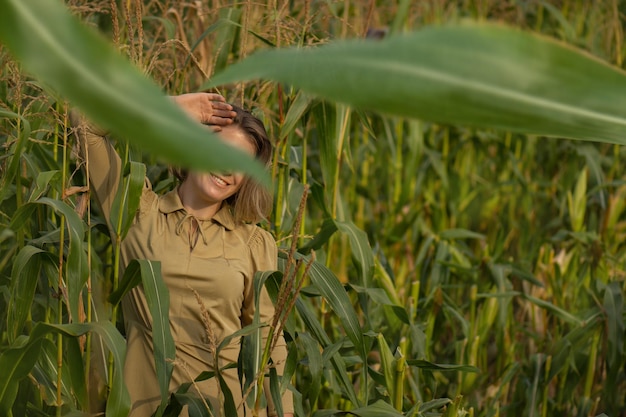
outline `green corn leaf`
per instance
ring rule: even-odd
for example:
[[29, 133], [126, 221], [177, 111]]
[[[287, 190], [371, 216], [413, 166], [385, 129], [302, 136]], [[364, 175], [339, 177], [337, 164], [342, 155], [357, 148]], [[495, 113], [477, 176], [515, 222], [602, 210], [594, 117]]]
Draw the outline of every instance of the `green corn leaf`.
[[2, 378], [0, 378], [0, 415], [11, 415], [10, 411], [18, 392], [19, 382], [26, 377], [35, 364], [39, 356], [42, 341], [38, 340], [32, 343], [28, 343], [25, 347], [5, 350], [0, 356], [0, 369], [2, 369]]
[[315, 339], [308, 334], [303, 332], [300, 332], [297, 339], [298, 343], [306, 353], [307, 364], [311, 377], [310, 383], [307, 384], [307, 397], [310, 404], [316, 404], [319, 395], [322, 387], [322, 375], [324, 368], [324, 362], [319, 350], [319, 345]]
[[402, 28], [409, 18], [410, 17], [410, 13], [411, 0], [400, 0], [398, 3], [398, 8], [395, 14], [393, 22], [390, 29], [390, 33], [396, 33], [401, 32]]
[[[44, 371], [38, 362], [32, 369], [30, 374], [35, 381], [39, 384], [39, 389], [42, 394], [46, 399], [46, 403], [51, 406], [56, 400], [56, 394], [57, 396], [56, 385], [57, 379]], [[39, 356], [44, 356], [41, 352]], [[44, 344], [47, 343], [44, 338]], [[50, 343], [53, 343], [51, 341], [47, 341]]]
[[393, 399], [395, 396], [395, 359], [383, 335], [379, 333], [376, 338], [378, 342], [380, 357], [382, 370], [385, 381], [385, 388], [387, 389], [388, 393], [390, 399]]
[[360, 272], [361, 285], [368, 287], [371, 285], [371, 281], [374, 271], [374, 257], [366, 233], [351, 222], [343, 221], [335, 221], [338, 230], [342, 233], [348, 236], [353, 257], [355, 260]]
[[542, 300], [532, 296], [523, 293], [523, 297], [539, 307], [543, 308], [549, 311], [564, 320], [578, 326], [582, 326], [584, 321], [561, 308], [556, 306], [548, 301]]
[[424, 360], [418, 360], [408, 359], [406, 362], [408, 365], [417, 367], [424, 370], [435, 371], [451, 371], [474, 372], [481, 372], [478, 368], [468, 365], [442, 364], [437, 364]]
[[139, 206], [143, 188], [145, 183], [146, 169], [144, 164], [132, 161], [129, 161], [128, 166], [129, 174], [120, 178], [121, 183], [117, 190], [111, 209], [111, 226], [122, 239], [124, 239], [133, 222]]
[[88, 402], [87, 382], [85, 379], [85, 368], [82, 360], [76, 360], [82, 356], [81, 347], [79, 343], [79, 339], [75, 337], [65, 337], [64, 340], [65, 352], [63, 369], [67, 371], [71, 382], [70, 384], [72, 393], [78, 402], [82, 409], [86, 409]]
[[323, 224], [321, 229], [312, 240], [308, 242], [302, 249], [303, 253], [307, 253], [311, 250], [319, 249], [322, 245], [326, 243], [337, 230], [348, 236], [353, 257], [359, 269], [361, 281], [360, 285], [366, 287], [370, 286], [375, 267], [374, 258], [366, 233], [358, 228], [351, 222], [326, 219]]
[[26, 377], [40, 357], [43, 338], [50, 333], [59, 333], [71, 337], [78, 337], [90, 331], [94, 331], [100, 335], [114, 358], [114, 377], [107, 402], [106, 417], [114, 417], [127, 415], [130, 408], [130, 399], [123, 378], [123, 367], [126, 351], [126, 343], [124, 339], [110, 322], [79, 324], [69, 324], [57, 325], [39, 322], [34, 327], [29, 337], [18, 340], [13, 347], [3, 352], [0, 356], [0, 367], [3, 371], [4, 378], [0, 378], [0, 415], [9, 415], [8, 411], [11, 407], [15, 398], [20, 380]]
[[372, 404], [348, 411], [342, 411], [333, 409], [319, 410], [313, 413], [313, 417], [328, 417], [340, 415], [344, 416], [353, 415], [360, 417], [403, 417], [403, 414], [396, 410], [389, 404], [381, 400], [372, 403]]
[[[320, 324], [316, 316], [311, 307], [304, 303], [299, 297], [296, 301], [296, 309], [302, 320], [306, 329], [310, 332], [325, 350], [331, 343], [330, 338]], [[330, 358], [330, 362], [333, 368], [346, 397], [355, 405], [359, 405], [362, 403], [357, 396], [350, 378], [347, 373], [345, 361], [337, 351]], [[279, 252], [279, 267], [284, 270], [284, 258], [287, 256]], [[296, 259], [302, 259], [306, 261], [308, 258], [297, 252]], [[314, 262], [310, 272], [316, 267], [317, 262]], [[345, 291], [341, 286], [341, 290], [345, 295]], [[318, 264], [318, 267], [322, 268], [324, 267]], [[327, 273], [333, 274], [327, 270]], [[336, 277], [332, 278], [336, 281]]]
[[252, 408], [256, 399], [259, 387], [256, 383], [258, 374], [266, 364], [262, 363], [264, 351], [266, 347], [266, 343], [271, 343], [268, 337], [264, 344], [263, 333], [267, 334], [267, 328], [263, 329], [267, 323], [261, 323], [260, 318], [260, 306], [261, 294], [267, 280], [275, 276], [278, 280], [282, 279], [282, 273], [277, 271], [259, 271], [255, 273], [253, 281], [253, 286], [255, 305], [254, 315], [252, 323], [256, 326], [256, 329], [244, 338], [245, 354], [242, 354], [243, 364], [243, 371], [245, 378], [243, 389], [245, 392], [251, 384], [255, 384], [246, 400]]
[[435, 262], [431, 270], [430, 277], [430, 281], [429, 288], [433, 291], [437, 289], [442, 283], [446, 282], [449, 273], [448, 268], [443, 265], [443, 264], [448, 258], [450, 254], [448, 242], [444, 242], [440, 242], [437, 246], [435, 257]]
[[588, 175], [595, 188], [599, 188], [594, 194], [598, 196], [600, 206], [604, 209], [606, 209], [606, 190], [602, 189], [605, 185], [605, 176], [603, 171], [602, 162], [603, 157], [597, 148], [590, 144], [588, 144], [581, 146], [576, 146], [576, 150], [577, 154], [585, 157], [587, 167], [589, 171]]
[[365, 294], [372, 299], [371, 300], [377, 304], [387, 306], [393, 314], [393, 318], [400, 321], [405, 324], [410, 324], [409, 316], [405, 308], [391, 300], [386, 289], [384, 290], [380, 288], [367, 288], [356, 285], [350, 284], [350, 287], [359, 293]]
[[521, 367], [520, 362], [514, 362], [506, 368], [501, 378], [498, 382], [499, 387], [494, 399], [496, 401], [505, 393], [507, 385], [513, 378], [517, 376], [520, 371]]
[[12, 149], [12, 154], [7, 170], [3, 173], [2, 184], [0, 188], [0, 203], [9, 195], [10, 185], [19, 173], [18, 170], [22, 155], [31, 133], [31, 127], [29, 121], [22, 116], [8, 110], [0, 109], [0, 117], [13, 118], [19, 119], [21, 123], [22, 129], [19, 133], [18, 139]]
[[152, 334], [154, 349], [154, 357], [157, 377], [161, 394], [161, 405], [158, 409], [157, 416], [165, 406], [169, 395], [169, 384], [173, 369], [173, 362], [175, 358], [175, 347], [170, 328], [169, 315], [169, 292], [162, 279], [160, 262], [156, 261], [142, 260], [134, 260], [130, 262], [139, 264], [144, 293], [149, 306], [152, 319]]
[[[216, 415], [214, 411], [210, 411], [211, 404], [207, 403], [209, 410], [206, 407], [204, 402], [195, 395], [187, 394], [177, 394], [176, 397], [182, 404], [186, 404], [188, 408], [189, 417], [211, 417]], [[171, 416], [177, 416], [180, 414], [174, 414]]]
[[[509, 292], [512, 288], [512, 285], [508, 277], [510, 273], [508, 266], [500, 264], [495, 264], [492, 262], [488, 262], [488, 268], [495, 283], [497, 291], [495, 294], [501, 294]], [[499, 305], [498, 310], [498, 324], [500, 329], [504, 329], [506, 325], [508, 308], [511, 303], [511, 298], [507, 297], [496, 297]]]
[[87, 258], [83, 246], [83, 238], [85, 230], [83, 221], [71, 207], [62, 201], [43, 197], [35, 203], [45, 204], [55, 209], [55, 211], [63, 215], [65, 219], [69, 237], [69, 251], [67, 254], [65, 270], [66, 282], [69, 304], [72, 320], [76, 320], [79, 316], [79, 300], [84, 286], [87, 280], [88, 274]]
[[335, 275], [327, 268], [322, 264], [318, 262], [313, 262], [309, 275], [311, 281], [319, 290], [323, 298], [326, 300], [340, 320], [348, 337], [354, 345], [356, 350], [364, 362], [366, 358], [366, 348], [365, 343], [357, 314], [344, 288]]
[[428, 411], [433, 410], [439, 409], [445, 406], [446, 406], [452, 402], [453, 401], [448, 398], [438, 398], [440, 399], [435, 399], [424, 403], [419, 405], [419, 412], [424, 413]]
[[338, 415], [342, 415], [342, 411], [341, 410], [333, 409], [322, 409], [324, 410], [319, 410], [315, 411], [312, 415], [312, 417], [333, 417]]
[[45, 197], [34, 202], [26, 204], [19, 208], [11, 220], [10, 226], [13, 230], [17, 230], [25, 224], [32, 214], [37, 204], [41, 204], [48, 205], [60, 214], [64, 216], [69, 234], [69, 249], [65, 266], [65, 272], [70, 314], [74, 320], [78, 316], [79, 300], [83, 287], [86, 283], [88, 272], [86, 255], [83, 249], [84, 224], [76, 212], [69, 206], [61, 200], [56, 200]]
[[[306, 329], [311, 332], [316, 339], [324, 349], [331, 344], [331, 340], [322, 327], [312, 309], [304, 303], [301, 299], [296, 299], [296, 309], [303, 321]], [[351, 380], [347, 372], [345, 360], [342, 358], [337, 349], [330, 357], [330, 362], [342, 388], [344, 393], [353, 404], [357, 405], [361, 403], [358, 398]]]
[[90, 331], [94, 331], [101, 337], [114, 359], [114, 374], [113, 385], [111, 386], [106, 408], [106, 417], [114, 417], [123, 415], [127, 415], [130, 408], [130, 398], [123, 379], [123, 368], [126, 352], [126, 342], [111, 322], [105, 322], [97, 323], [93, 322], [84, 324], [72, 324], [58, 325], [43, 323], [38, 323], [33, 330], [30, 336], [31, 342], [35, 341], [49, 333], [61, 333], [68, 336], [75, 337], [80, 336]]
[[312, 250], [317, 250], [327, 243], [332, 235], [337, 231], [337, 227], [334, 221], [330, 218], [326, 218], [322, 224], [320, 230], [304, 245], [299, 249], [299, 252], [306, 255]]
[[[216, 29], [219, 29], [215, 41], [214, 48], [219, 51], [216, 57], [214, 71], [219, 71], [227, 66], [229, 57], [235, 44], [239, 30], [239, 24], [242, 14], [242, 10], [234, 7], [228, 8], [219, 8], [219, 17], [220, 19], [216, 25]], [[207, 29], [198, 40], [197, 43], [208, 33]]]
[[[230, 345], [232, 341], [238, 338], [243, 338], [240, 357], [243, 361], [242, 366], [244, 375], [246, 375], [246, 387], [255, 380], [256, 373], [259, 368], [255, 368], [259, 363], [258, 358], [263, 353], [258, 351], [259, 344], [252, 344], [250, 339], [245, 336], [258, 334], [261, 330], [264, 324], [258, 322], [254, 322], [224, 338], [217, 347], [217, 355], [224, 348]], [[237, 415], [236, 408], [232, 394], [221, 372], [226, 369], [230, 368], [230, 364], [225, 367], [218, 369], [214, 374], [218, 381], [224, 397], [224, 408], [227, 415]], [[254, 401], [253, 393], [256, 394], [258, 387], [255, 387], [246, 401]]]
[[132, 141], [146, 150], [153, 152], [173, 164], [200, 170], [237, 170], [248, 173], [267, 186], [271, 184], [269, 176], [262, 165], [245, 153], [217, 140], [209, 140], [217, 136], [189, 118], [181, 109], [163, 95], [159, 88], [147, 79], [98, 34], [80, 23], [78, 19], [70, 13], [60, 0], [7, 0], [0, 3], [0, 40], [27, 69], [46, 85], [55, 90], [81, 109], [89, 118], [102, 127], [109, 128], [118, 136]]
[[298, 357], [299, 351], [295, 345], [295, 343], [289, 343], [288, 346], [288, 352], [283, 371], [283, 375], [281, 389], [283, 393], [286, 388], [291, 382], [298, 366], [299, 365], [299, 361]]
[[439, 233], [439, 237], [446, 240], [461, 239], [478, 239], [483, 240], [487, 237], [482, 234], [474, 232], [470, 230], [462, 229], [448, 229]]
[[381, 400], [379, 400], [370, 405], [352, 410], [348, 412], [359, 417], [401, 417], [404, 415], [402, 413], [395, 409], [389, 404]]
[[571, 227], [574, 232], [584, 232], [584, 226], [586, 207], [587, 202], [586, 198], [587, 184], [587, 169], [583, 169], [580, 174], [576, 183], [574, 193], [568, 192], [567, 198], [568, 202], [568, 207]]
[[[51, 406], [56, 400], [57, 393], [56, 393], [58, 377], [57, 350], [57, 346], [50, 340], [44, 338], [37, 364], [35, 365], [35, 369], [39, 369], [44, 381], [38, 380], [39, 383], [45, 384], [52, 395], [48, 400]], [[72, 383], [70, 374], [67, 367], [69, 364], [64, 360], [61, 375], [61, 392], [65, 402], [72, 399], [72, 391], [74, 387]], [[85, 382], [83, 376], [82, 388], [85, 392]], [[82, 361], [74, 359], [74, 362], [81, 362], [82, 366]], [[67, 341], [64, 338], [64, 343]], [[82, 357], [79, 354], [78, 358]]]
[[173, 369], [173, 361], [175, 357], [175, 347], [169, 324], [169, 291], [162, 280], [160, 262], [145, 260], [133, 260], [128, 264], [117, 290], [109, 296], [109, 300], [113, 305], [117, 305], [125, 295], [140, 283], [142, 283], [145, 296], [148, 303], [153, 322], [152, 327], [155, 367], [161, 394], [161, 404], [158, 409], [159, 414], [164, 412], [169, 394], [169, 384]]
[[177, 392], [172, 393], [167, 407], [164, 412], [163, 417], [178, 417], [182, 411], [183, 405], [187, 405], [187, 407], [189, 417], [212, 417], [216, 415], [211, 403], [208, 400], [206, 403], [196, 395], [187, 392], [191, 384], [187, 383], [182, 385]]
[[335, 207], [331, 206], [334, 196], [338, 194], [336, 181], [336, 176], [338, 168], [338, 160], [341, 150], [341, 126], [342, 118], [347, 117], [349, 112], [346, 107], [325, 102], [320, 102], [313, 109], [317, 123], [317, 128], [324, 139], [319, 142], [320, 166], [324, 186], [323, 190], [324, 200], [324, 206], [332, 214], [328, 217], [332, 217]]
[[620, 282], [610, 282], [605, 289], [603, 306], [607, 316], [607, 334], [608, 344], [607, 367], [614, 369], [619, 368], [624, 359], [624, 346], [625, 330], [626, 324], [624, 320], [624, 296]]
[[11, 274], [11, 296], [8, 301], [7, 322], [8, 337], [10, 342], [14, 341], [22, 329], [31, 309], [42, 263], [47, 256], [47, 252], [29, 245], [27, 245], [20, 250], [13, 261], [13, 266]]
[[269, 369], [270, 391], [273, 403], [274, 403], [275, 409], [278, 416], [283, 416], [282, 397], [280, 390], [280, 383], [276, 368], [273, 367]]
[[48, 188], [61, 177], [61, 172], [58, 170], [48, 171], [40, 172], [37, 176], [35, 183], [35, 187], [31, 193], [29, 198], [29, 202], [33, 202], [42, 197], [43, 197]]
[[626, 144], [626, 77], [623, 72], [580, 51], [545, 37], [500, 25], [487, 23], [465, 23], [455, 25], [435, 26], [405, 35], [391, 36], [380, 41], [352, 40], [335, 42], [321, 47], [304, 49], [290, 48], [257, 52], [213, 78], [205, 87], [260, 78], [289, 84], [324, 98], [379, 112], [439, 122], [502, 129], [518, 132]]
[[142, 278], [142, 263], [134, 260], [129, 263], [124, 272], [124, 274], [118, 286], [117, 290], [110, 294], [108, 300], [114, 306], [118, 305], [126, 294], [140, 283]]
[[309, 95], [299, 92], [290, 106], [280, 130], [279, 138], [285, 138], [296, 128], [297, 124], [301, 122], [304, 114], [309, 107], [313, 99]]
[[570, 42], [574, 42], [576, 39], [576, 30], [570, 23], [560, 10], [556, 7], [546, 1], [540, 1], [541, 6], [544, 8], [554, 17], [561, 27], [561, 32], [564, 38]]
[[222, 372], [217, 372], [216, 377], [218, 380], [223, 398], [224, 404], [224, 409], [225, 415], [229, 416], [233, 416], [237, 415], [237, 408], [234, 401], [233, 396], [228, 385], [223, 376]]

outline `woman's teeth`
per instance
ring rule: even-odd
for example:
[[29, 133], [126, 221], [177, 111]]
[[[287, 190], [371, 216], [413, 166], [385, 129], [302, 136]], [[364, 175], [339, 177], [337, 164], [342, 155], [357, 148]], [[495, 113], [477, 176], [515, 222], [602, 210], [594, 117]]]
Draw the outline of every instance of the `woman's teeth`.
[[219, 185], [225, 186], [228, 185], [225, 181], [218, 177], [214, 175], [212, 175], [213, 180]]

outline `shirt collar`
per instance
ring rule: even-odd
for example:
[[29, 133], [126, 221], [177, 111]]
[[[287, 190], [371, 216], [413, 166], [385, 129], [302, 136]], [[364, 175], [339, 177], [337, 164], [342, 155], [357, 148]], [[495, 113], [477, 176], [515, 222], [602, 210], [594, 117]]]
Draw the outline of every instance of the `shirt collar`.
[[[159, 209], [162, 213], [167, 214], [181, 210], [186, 212], [178, 193], [178, 187], [175, 188], [159, 198]], [[220, 224], [228, 230], [233, 230], [235, 227], [235, 221], [231, 211], [230, 205], [224, 203], [217, 213], [213, 216], [212, 220]]]

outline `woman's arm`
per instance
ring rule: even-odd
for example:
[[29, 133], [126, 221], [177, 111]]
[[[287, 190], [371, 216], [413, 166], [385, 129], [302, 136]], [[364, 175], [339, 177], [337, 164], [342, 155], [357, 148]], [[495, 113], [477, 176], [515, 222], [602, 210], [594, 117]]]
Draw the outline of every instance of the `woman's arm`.
[[[104, 129], [98, 127], [89, 121], [77, 110], [73, 109], [70, 113], [70, 120], [79, 143], [80, 153], [85, 163], [89, 178], [91, 187], [102, 209], [108, 225], [109, 224], [112, 205], [119, 184], [122, 161], [110, 142], [106, 138], [108, 132]], [[170, 98], [195, 120], [205, 124], [212, 124], [214, 130], [220, 130], [221, 127], [232, 123], [232, 119], [236, 114], [221, 95], [210, 93], [191, 93], [175, 96]]]
[[121, 167], [121, 159], [110, 142], [106, 139], [107, 131], [90, 123], [78, 110], [74, 109], [70, 113], [70, 120], [77, 138], [81, 157], [84, 161], [91, 188], [103, 211], [107, 224], [110, 224], [110, 217], [112, 205], [119, 183]]

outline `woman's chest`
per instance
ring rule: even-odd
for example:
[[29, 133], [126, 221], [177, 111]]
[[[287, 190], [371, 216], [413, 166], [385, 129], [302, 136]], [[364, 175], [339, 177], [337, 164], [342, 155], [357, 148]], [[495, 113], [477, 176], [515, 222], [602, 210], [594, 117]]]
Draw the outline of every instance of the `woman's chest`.
[[183, 224], [180, 220], [170, 219], [168, 221], [147, 223], [141, 222], [133, 225], [123, 243], [122, 250], [125, 264], [134, 259], [148, 259], [160, 262], [163, 280], [171, 292], [181, 291], [187, 293], [193, 288], [201, 297], [232, 296], [243, 293], [245, 279], [250, 273], [251, 268], [247, 245], [235, 232], [227, 230], [219, 224], [211, 223], [195, 223], [188, 218]]

